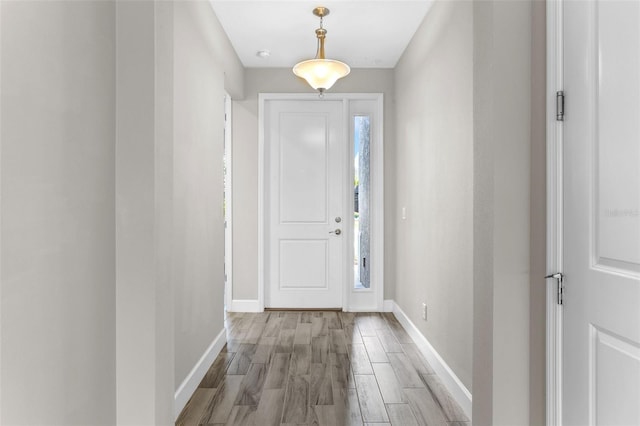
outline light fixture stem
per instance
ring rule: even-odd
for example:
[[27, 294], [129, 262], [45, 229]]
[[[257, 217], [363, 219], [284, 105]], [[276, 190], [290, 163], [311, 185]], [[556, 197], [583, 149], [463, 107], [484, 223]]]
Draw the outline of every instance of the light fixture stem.
[[327, 31], [321, 27], [321, 28], [316, 29], [316, 33], [318, 41], [318, 50], [316, 55], [316, 59], [325, 59], [325, 54], [324, 43]]

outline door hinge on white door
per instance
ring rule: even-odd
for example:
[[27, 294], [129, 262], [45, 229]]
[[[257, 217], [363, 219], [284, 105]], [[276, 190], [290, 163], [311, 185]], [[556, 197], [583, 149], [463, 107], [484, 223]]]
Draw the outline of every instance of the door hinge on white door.
[[557, 91], [556, 94], [556, 120], [559, 121], [564, 121], [565, 107], [565, 98], [564, 91]]
[[563, 284], [564, 276], [562, 273], [554, 273], [556, 274], [552, 274], [545, 276], [545, 280], [546, 279], [552, 278], [556, 280], [557, 290], [557, 304], [562, 305], [563, 305], [564, 299], [564, 288]]

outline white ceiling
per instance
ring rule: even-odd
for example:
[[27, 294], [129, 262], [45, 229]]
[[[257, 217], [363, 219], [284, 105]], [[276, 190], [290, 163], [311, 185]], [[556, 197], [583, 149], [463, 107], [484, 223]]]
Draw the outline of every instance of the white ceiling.
[[[319, 25], [319, 19], [311, 13], [316, 6], [329, 7], [331, 14], [324, 19], [324, 27], [327, 31], [325, 46], [327, 58], [344, 61], [354, 68], [393, 68], [424, 18], [431, 4], [431, 0], [392, 1], [336, 0], [330, 1], [310, 0], [271, 1], [267, 0], [209, 0], [240, 59], [245, 67], [291, 67], [301, 60], [313, 58], [316, 52], [315, 30]], [[268, 58], [257, 57], [258, 50], [267, 50], [271, 52]]]

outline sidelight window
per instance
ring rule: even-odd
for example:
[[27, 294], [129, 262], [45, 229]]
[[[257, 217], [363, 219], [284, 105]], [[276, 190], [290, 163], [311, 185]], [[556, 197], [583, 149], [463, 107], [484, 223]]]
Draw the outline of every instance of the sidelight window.
[[370, 121], [369, 115], [355, 115], [353, 125], [354, 132], [353, 136], [354, 156], [354, 210], [353, 214], [354, 244], [354, 289], [370, 289], [370, 272], [371, 268], [370, 259], [371, 224], [370, 217], [370, 192], [371, 188], [370, 173], [370, 142], [371, 138]]

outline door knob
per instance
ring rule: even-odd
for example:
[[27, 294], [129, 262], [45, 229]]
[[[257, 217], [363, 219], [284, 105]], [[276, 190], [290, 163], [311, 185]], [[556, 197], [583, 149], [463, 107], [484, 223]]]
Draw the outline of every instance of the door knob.
[[333, 231], [329, 231], [329, 233], [333, 233], [337, 235], [340, 235], [341, 233], [341, 229], [337, 229]]

